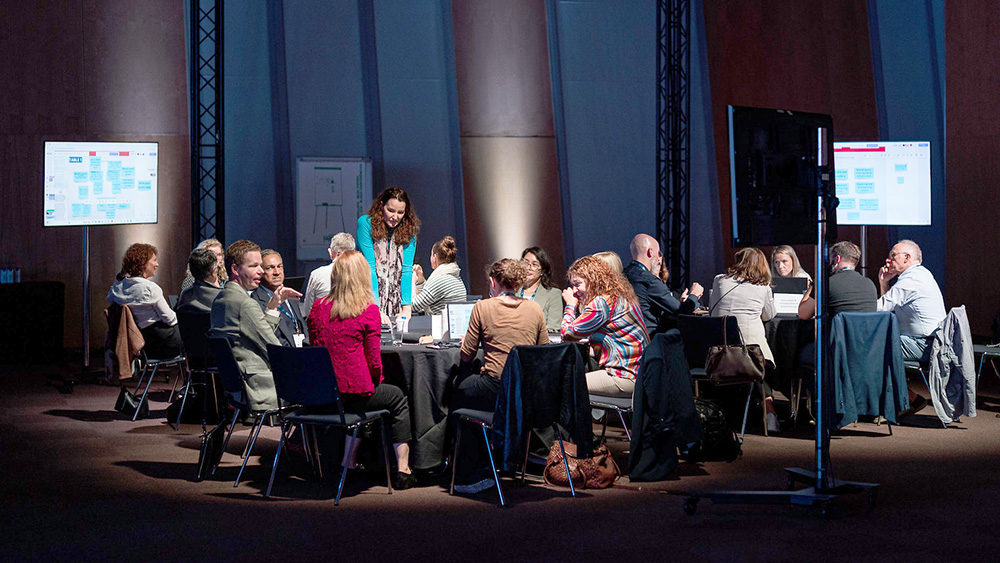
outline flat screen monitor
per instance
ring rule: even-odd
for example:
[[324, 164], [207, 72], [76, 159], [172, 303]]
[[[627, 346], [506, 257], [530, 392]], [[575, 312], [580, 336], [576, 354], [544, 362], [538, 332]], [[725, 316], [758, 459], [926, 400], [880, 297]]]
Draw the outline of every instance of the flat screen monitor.
[[462, 302], [448, 303], [446, 306], [446, 311], [448, 326], [449, 340], [453, 341], [457, 341], [463, 337], [467, 331], [472, 310], [475, 305], [474, 301], [469, 302]]
[[44, 226], [84, 226], [157, 223], [157, 142], [66, 142], [46, 141], [44, 145]]
[[[832, 171], [833, 121], [829, 115], [776, 109], [729, 106], [728, 113], [733, 247], [791, 244], [815, 244], [817, 239], [818, 199], [821, 189], [828, 195], [833, 195]], [[827, 219], [826, 230], [828, 237], [836, 237], [836, 223]]]
[[839, 201], [837, 209], [837, 223], [843, 225], [931, 225], [931, 163], [930, 142], [838, 142], [834, 144], [834, 155], [836, 195]]

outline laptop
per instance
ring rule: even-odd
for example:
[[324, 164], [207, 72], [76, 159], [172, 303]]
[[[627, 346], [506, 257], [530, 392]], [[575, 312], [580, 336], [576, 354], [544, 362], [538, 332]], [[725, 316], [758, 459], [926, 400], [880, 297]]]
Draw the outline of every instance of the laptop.
[[447, 343], [458, 344], [467, 331], [472, 310], [477, 301], [466, 301], [464, 302], [455, 302], [446, 304], [444, 312], [446, 320], [447, 331], [442, 338], [442, 342]]
[[797, 316], [798, 312], [798, 306], [802, 298], [803, 294], [807, 291], [809, 282], [808, 278], [782, 277], [777, 277], [772, 279], [776, 314], [780, 315]]

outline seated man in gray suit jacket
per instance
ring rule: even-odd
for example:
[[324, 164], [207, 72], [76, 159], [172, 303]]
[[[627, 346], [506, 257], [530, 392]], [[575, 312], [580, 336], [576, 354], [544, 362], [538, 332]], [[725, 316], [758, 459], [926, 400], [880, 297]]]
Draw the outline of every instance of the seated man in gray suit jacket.
[[254, 410], [277, 408], [278, 404], [266, 350], [266, 344], [280, 344], [274, 334], [280, 319], [279, 307], [288, 299], [301, 297], [300, 293], [290, 288], [278, 287], [264, 309], [248, 294], [258, 287], [263, 274], [261, 253], [259, 245], [247, 240], [239, 240], [230, 245], [225, 254], [225, 265], [230, 279], [212, 305], [211, 322], [213, 336], [226, 336], [233, 344], [233, 353], [246, 382], [249, 407]]
[[[301, 347], [309, 344], [306, 324], [298, 307], [298, 303], [292, 302], [286, 302], [279, 306], [280, 320], [276, 330], [276, 336], [283, 347]], [[260, 305], [265, 310], [277, 288], [283, 287], [284, 275], [282, 256], [274, 249], [266, 249], [261, 252], [263, 273], [259, 286], [250, 294]]]

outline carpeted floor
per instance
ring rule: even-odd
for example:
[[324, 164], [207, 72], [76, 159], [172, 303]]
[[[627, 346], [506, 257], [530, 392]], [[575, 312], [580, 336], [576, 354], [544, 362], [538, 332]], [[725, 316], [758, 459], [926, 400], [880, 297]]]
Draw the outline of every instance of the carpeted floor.
[[[735, 462], [682, 463], [674, 480], [631, 485], [625, 477], [612, 489], [580, 492], [577, 499], [541, 484], [504, 483], [510, 505], [500, 510], [493, 491], [470, 497], [450, 496], [440, 484], [386, 494], [385, 484], [350, 482], [339, 507], [333, 505], [334, 486], [280, 472], [272, 500], [261, 498], [276, 445], [277, 429], [264, 429], [239, 488], [232, 485], [248, 428], [239, 430], [214, 479], [194, 483], [201, 425], [184, 425], [175, 433], [162, 418], [168, 388], [158, 379], [150, 420], [122, 421], [112, 410], [117, 388], [80, 384], [72, 394], [60, 394], [46, 383], [46, 375], [68, 372], [65, 366], [0, 368], [0, 448], [3, 458], [0, 561], [261, 561], [279, 558], [298, 561], [642, 561], [991, 561], [1000, 542], [996, 529], [1000, 518], [1000, 384], [988, 367], [983, 375], [978, 416], [942, 429], [929, 406], [888, 437], [886, 428], [863, 423], [836, 433], [831, 447], [836, 477], [881, 483], [876, 509], [868, 511], [864, 495], [844, 495], [837, 500], [828, 520], [815, 509], [801, 507], [720, 505], [702, 501], [693, 517], [683, 513], [684, 491], [707, 489], [783, 489], [785, 466], [814, 467], [814, 442], [809, 426], [765, 439], [756, 428], [748, 434], [743, 456]], [[625, 442], [611, 442], [621, 464]]]

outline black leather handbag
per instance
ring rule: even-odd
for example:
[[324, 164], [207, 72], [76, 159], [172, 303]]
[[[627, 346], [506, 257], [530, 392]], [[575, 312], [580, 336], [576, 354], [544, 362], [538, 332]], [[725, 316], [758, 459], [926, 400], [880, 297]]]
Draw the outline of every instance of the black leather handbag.
[[140, 399], [135, 395], [129, 391], [123, 386], [116, 401], [115, 410], [121, 413], [131, 419], [136, 413], [138, 408], [138, 415], [134, 417], [137, 420], [146, 418], [148, 415], [148, 402], [144, 402], [139, 406]]
[[722, 384], [744, 382], [748, 380], [762, 381], [765, 373], [765, 359], [761, 347], [757, 344], [728, 345], [725, 324], [729, 317], [724, 317], [722, 330], [723, 334], [723, 345], [711, 346], [708, 351], [705, 368], [709, 381], [716, 384]]

